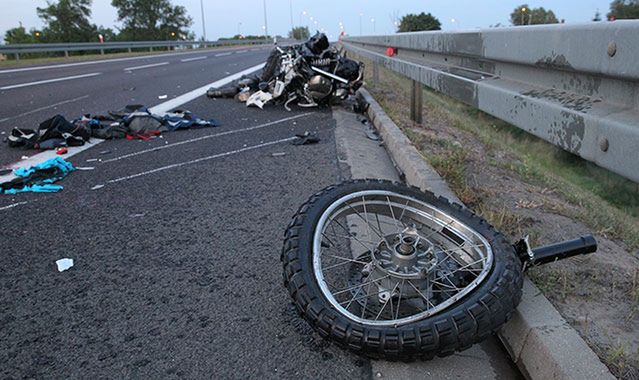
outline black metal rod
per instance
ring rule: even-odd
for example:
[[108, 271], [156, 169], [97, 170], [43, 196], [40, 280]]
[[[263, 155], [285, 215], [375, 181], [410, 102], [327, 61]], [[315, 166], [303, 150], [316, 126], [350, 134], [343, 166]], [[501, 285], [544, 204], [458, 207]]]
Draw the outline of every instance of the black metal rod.
[[577, 239], [565, 241], [532, 249], [534, 256], [533, 265], [539, 265], [574, 256], [592, 253], [597, 250], [597, 242], [592, 235], [586, 235]]

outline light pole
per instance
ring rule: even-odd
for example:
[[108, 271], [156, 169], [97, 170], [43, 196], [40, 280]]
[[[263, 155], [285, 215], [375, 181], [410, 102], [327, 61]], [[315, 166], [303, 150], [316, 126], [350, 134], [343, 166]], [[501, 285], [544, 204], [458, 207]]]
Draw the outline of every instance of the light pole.
[[242, 22], [238, 22], [238, 35], [240, 39], [241, 37], [241, 30]]
[[363, 13], [360, 13], [359, 16], [359, 33], [361, 37], [362, 34], [362, 21]]
[[291, 26], [291, 30], [295, 29], [294, 28], [293, 13], [293, 7], [292, 0], [290, 0], [290, 16]]
[[200, 0], [201, 6], [201, 16], [202, 20], [203, 36], [203, 40], [206, 41], [206, 35], [205, 20], [204, 13], [203, 0]]
[[525, 13], [527, 10], [527, 8], [526, 7], [522, 7], [521, 10], [522, 14], [521, 12], [521, 25], [524, 25], [524, 17]]
[[263, 0], [264, 16], [264, 29], [265, 37], [268, 38], [268, 30], [267, 17], [266, 4], [266, 0]]
[[376, 29], [375, 20], [374, 18], [371, 18], [371, 21], [373, 25], [373, 32], [376, 33]]

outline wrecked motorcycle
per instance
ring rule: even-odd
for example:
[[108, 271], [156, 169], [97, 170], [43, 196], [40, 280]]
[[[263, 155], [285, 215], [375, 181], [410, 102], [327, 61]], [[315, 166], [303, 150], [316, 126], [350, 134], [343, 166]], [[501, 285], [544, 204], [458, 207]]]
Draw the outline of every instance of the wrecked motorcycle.
[[381, 180], [355, 180], [326, 188], [314, 195], [300, 207], [287, 228], [281, 256], [284, 270], [284, 282], [300, 315], [322, 336], [361, 355], [392, 360], [430, 359], [464, 350], [493, 334], [510, 319], [522, 295], [523, 273], [528, 267], [595, 251], [598, 245], [592, 235], [540, 248], [531, 248], [527, 238], [513, 244], [483, 219], [462, 206], [412, 187]]
[[318, 33], [304, 43], [284, 47], [276, 46], [271, 52], [260, 76], [242, 78], [236, 85], [221, 89], [211, 89], [206, 93], [210, 97], [235, 97], [249, 105], [257, 106], [261, 108], [267, 103], [283, 104], [286, 109], [290, 111], [289, 104], [297, 104], [301, 107], [316, 107], [322, 105], [335, 103], [346, 98], [354, 93], [363, 83], [364, 64], [346, 57], [335, 48], [331, 46], [326, 36], [322, 33]]

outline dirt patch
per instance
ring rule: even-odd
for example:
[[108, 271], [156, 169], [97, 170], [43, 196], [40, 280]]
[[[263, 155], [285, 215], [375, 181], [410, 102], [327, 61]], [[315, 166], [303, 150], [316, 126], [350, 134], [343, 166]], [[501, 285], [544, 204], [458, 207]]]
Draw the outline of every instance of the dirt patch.
[[[422, 126], [409, 121], [409, 82], [380, 69], [380, 81], [368, 86], [374, 96], [425, 157], [447, 181], [462, 201], [491, 222], [513, 241], [529, 234], [534, 245], [541, 245], [574, 238], [582, 234], [594, 233], [599, 243], [599, 249], [596, 254], [574, 258], [531, 269], [528, 274], [569, 322], [584, 338], [617, 377], [625, 379], [639, 379], [639, 255], [632, 234], [620, 234], [614, 219], [589, 218], [588, 204], [579, 201], [580, 195], [554, 182], [545, 181], [527, 173], [525, 154], [536, 154], [507, 148], [510, 135], [502, 135], [489, 130], [494, 119], [478, 111], [467, 109], [463, 118], [457, 117], [460, 105], [453, 107], [441, 106], [455, 101], [428, 91], [424, 92], [425, 104]], [[623, 221], [630, 232], [639, 225], [635, 216], [631, 214]]]

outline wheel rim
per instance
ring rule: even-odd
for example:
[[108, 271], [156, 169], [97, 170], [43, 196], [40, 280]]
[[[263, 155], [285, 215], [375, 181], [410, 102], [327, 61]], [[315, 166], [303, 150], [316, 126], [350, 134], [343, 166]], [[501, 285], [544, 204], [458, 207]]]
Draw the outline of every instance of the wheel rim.
[[493, 249], [483, 236], [450, 214], [417, 199], [389, 191], [369, 190], [349, 194], [332, 203], [321, 216], [313, 234], [313, 272], [323, 294], [332, 306], [348, 318], [362, 324], [380, 326], [397, 326], [420, 320], [440, 312], [471, 292], [484, 281], [493, 264]]

